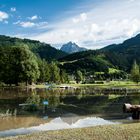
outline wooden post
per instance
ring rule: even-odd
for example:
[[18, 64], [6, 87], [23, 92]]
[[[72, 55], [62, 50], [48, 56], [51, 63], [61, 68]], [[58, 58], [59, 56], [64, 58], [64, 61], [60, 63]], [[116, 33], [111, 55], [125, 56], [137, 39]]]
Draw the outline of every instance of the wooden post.
[[135, 119], [140, 119], [140, 105], [132, 105], [128, 103], [125, 103], [123, 106], [123, 112], [126, 113], [132, 113], [132, 118]]

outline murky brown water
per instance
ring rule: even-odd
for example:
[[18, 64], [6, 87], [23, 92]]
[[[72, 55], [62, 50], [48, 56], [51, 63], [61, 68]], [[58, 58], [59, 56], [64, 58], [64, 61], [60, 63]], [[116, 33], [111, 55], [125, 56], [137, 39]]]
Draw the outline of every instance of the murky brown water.
[[[13, 113], [15, 109], [17, 113], [17, 117], [12, 116], [6, 117], [0, 117], [0, 132], [3, 132], [3, 130], [7, 130], [21, 128], [26, 128], [34, 126], [39, 126], [40, 124], [44, 124], [48, 123], [53, 119], [61, 117], [62, 120], [68, 124], [76, 123], [79, 120], [90, 117], [94, 118], [98, 117], [115, 122], [123, 122], [127, 123], [134, 122], [125, 118], [131, 117], [131, 114], [126, 114], [122, 112], [122, 107], [124, 103], [139, 104], [140, 102], [140, 93], [129, 93], [131, 94], [123, 93], [117, 93], [113, 94], [109, 93], [108, 94], [104, 91], [100, 89], [89, 88], [73, 89], [33, 89], [35, 90], [29, 89], [22, 89], [12, 88], [10, 89], [0, 89], [0, 113], [4, 113], [8, 110]], [[36, 111], [29, 110], [32, 108], [24, 108], [19, 106], [19, 104], [26, 103], [28, 97], [32, 100], [38, 99], [39, 104], [37, 107]], [[43, 104], [44, 101], [46, 101], [50, 104], [45, 108]]]

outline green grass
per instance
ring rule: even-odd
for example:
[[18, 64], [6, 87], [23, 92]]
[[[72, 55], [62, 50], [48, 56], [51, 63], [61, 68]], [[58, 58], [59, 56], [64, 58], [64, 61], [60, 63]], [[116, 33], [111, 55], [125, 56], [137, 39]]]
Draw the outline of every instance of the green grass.
[[[76, 83], [70, 84], [66, 84], [56, 85], [55, 87], [59, 88], [60, 86], [65, 85], [73, 87], [94, 87], [99, 88], [97, 87], [102, 88], [121, 88], [136, 89], [140, 89], [140, 84], [137, 84], [131, 81], [115, 81], [105, 82], [104, 80], [104, 84], [74, 84]], [[46, 85], [42, 85], [44, 84], [40, 85], [35, 85], [36, 88], [46, 88]]]
[[52, 131], [51, 131], [36, 133], [28, 135], [22, 136], [18, 136], [9, 138], [1, 139], [0, 140], [140, 140], [140, 123], [136, 123], [132, 124], [125, 124], [117, 125], [99, 126], [87, 128], [71, 129], [64, 130]]
[[46, 85], [40, 84], [42, 85], [35, 85], [36, 88], [46, 88]]
[[[107, 88], [116, 88], [114, 87], [118, 88], [120, 87], [121, 88], [125, 88], [136, 89], [140, 88], [140, 84], [137, 84], [133, 82], [129, 81], [113, 81], [109, 82], [104, 82], [104, 84], [63, 84], [66, 85], [74, 87], [92, 87]], [[58, 86], [59, 88], [59, 85]]]
[[[75, 84], [74, 80], [73, 82], [72, 80], [72, 84], [66, 84], [56, 85], [55, 87], [59, 88], [61, 85], [66, 85], [74, 87], [92, 87], [107, 88], [111, 88], [116, 87], [125, 88], [136, 89], [140, 89], [140, 84], [137, 84], [131, 81], [117, 81], [105, 82], [104, 80], [104, 84]], [[39, 88], [44, 88], [48, 87], [44, 84], [40, 84], [38, 85], [30, 86], [28, 87]], [[22, 87], [22, 88], [26, 86], [22, 85], [18, 86], [21, 87]], [[14, 85], [13, 87], [15, 87]]]

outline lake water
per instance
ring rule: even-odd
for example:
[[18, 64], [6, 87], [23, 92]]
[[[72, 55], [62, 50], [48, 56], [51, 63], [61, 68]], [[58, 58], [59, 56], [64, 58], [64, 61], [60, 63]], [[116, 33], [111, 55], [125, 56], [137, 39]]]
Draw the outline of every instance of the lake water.
[[[103, 125], [121, 123], [132, 123], [136, 122], [131, 119], [131, 114], [127, 114], [123, 113], [122, 107], [124, 103], [140, 104], [140, 93], [128, 93], [124, 90], [121, 92], [104, 89], [96, 88], [84, 88], [80, 88], [74, 89], [76, 88], [64, 89], [26, 89], [8, 88], [0, 89], [0, 113], [7, 113], [18, 114], [15, 116], [4, 117], [3, 118], [1, 114], [0, 121], [0, 137], [7, 136], [11, 136], [21, 134], [25, 134], [34, 132], [39, 131], [62, 129], [74, 128], [94, 126], [99, 125]], [[36, 104], [28, 107], [29, 102], [33, 103], [34, 102], [38, 102], [37, 106]], [[48, 105], [43, 105], [43, 101], [48, 102]], [[21, 104], [25, 104], [25, 102], [27, 106], [18, 106]]]

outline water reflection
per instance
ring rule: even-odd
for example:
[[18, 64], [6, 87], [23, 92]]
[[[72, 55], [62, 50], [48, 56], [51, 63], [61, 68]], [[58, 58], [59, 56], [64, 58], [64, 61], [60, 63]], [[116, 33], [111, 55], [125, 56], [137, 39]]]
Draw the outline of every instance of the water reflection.
[[7, 109], [17, 109], [19, 114], [20, 114], [20, 112], [21, 108], [19, 108], [19, 104], [27, 103], [28, 104], [33, 104], [39, 106], [39, 109], [43, 109], [43, 101], [47, 100], [49, 102], [48, 109], [49, 110], [53, 109], [52, 110], [56, 109], [71, 112], [71, 111], [75, 113], [82, 114], [86, 113], [84, 114], [90, 113], [88, 114], [95, 113], [110, 113], [108, 112], [121, 113], [122, 111], [122, 107], [123, 103], [127, 103], [128, 102], [132, 104], [139, 104], [140, 102], [140, 94], [119, 94], [121, 93], [115, 94], [111, 94], [104, 93], [104, 90], [98, 89], [89, 88], [73, 89], [50, 89], [52, 90], [44, 89], [23, 89], [11, 88], [10, 90], [8, 89], [0, 89], [0, 106], [1, 112], [3, 109], [3, 111]]
[[119, 122], [113, 122], [105, 120], [101, 118], [94, 117], [90, 117], [79, 119], [75, 122], [73, 122], [70, 124], [66, 122], [66, 121], [62, 119], [64, 118], [57, 117], [59, 118], [56, 118], [45, 124], [40, 124], [42, 125], [26, 128], [22, 128], [9, 130], [0, 132], [0, 136], [2, 137], [9, 136], [13, 136], [21, 134], [27, 134], [35, 132], [43, 131], [54, 130], [65, 129], [76, 128], [80, 128], [93, 126], [104, 125], [116, 124]]
[[[100, 117], [109, 120], [116, 120], [125, 119], [130, 116], [132, 115], [130, 114], [124, 114], [122, 110], [122, 105], [125, 103], [135, 104], [139, 104], [140, 102], [140, 94], [138, 93], [129, 93], [128, 95], [129, 90], [124, 90], [123, 92], [117, 93], [115, 92], [118, 90], [112, 91], [108, 89], [91, 88], [63, 89], [25, 89], [19, 88], [21, 89], [14, 88], [8, 89], [4, 88], [6, 89], [0, 89], [0, 113], [4, 113], [9, 109], [12, 113], [16, 108], [17, 112], [17, 117], [10, 117], [4, 118], [0, 117], [0, 123], [4, 125], [0, 125], [0, 130], [6, 130], [16, 128], [24, 127], [28, 127], [45, 123], [55, 118], [62, 117], [67, 120], [67, 123], [71, 121], [70, 117], [71, 118], [82, 117], [84, 116], [89, 117], [89, 116], [94, 117]], [[37, 105], [37, 109], [31, 111], [31, 109], [27, 108], [25, 109], [19, 106], [19, 104], [24, 104], [24, 103]], [[49, 104], [46, 107], [43, 105], [43, 101], [48, 101]], [[45, 116], [46, 120], [41, 119]], [[34, 122], [39, 122], [36, 124], [32, 122]], [[69, 114], [68, 116], [66, 115]], [[21, 122], [26, 122], [24, 123]]]

